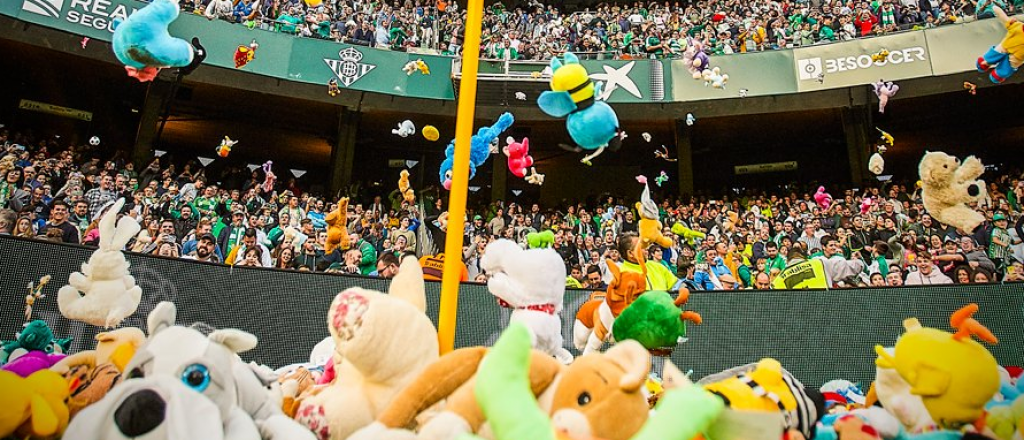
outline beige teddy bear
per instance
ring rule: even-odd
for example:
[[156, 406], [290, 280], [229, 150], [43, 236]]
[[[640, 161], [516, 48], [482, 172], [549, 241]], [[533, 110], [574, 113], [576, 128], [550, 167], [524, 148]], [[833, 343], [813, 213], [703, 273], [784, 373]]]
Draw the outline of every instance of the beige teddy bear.
[[970, 202], [980, 200], [986, 183], [977, 179], [984, 171], [984, 167], [980, 160], [971, 155], [961, 163], [957, 158], [942, 152], [926, 152], [919, 165], [919, 173], [922, 184], [922, 197], [925, 208], [939, 222], [955, 227], [966, 232], [971, 232], [984, 221], [984, 216], [965, 205]]

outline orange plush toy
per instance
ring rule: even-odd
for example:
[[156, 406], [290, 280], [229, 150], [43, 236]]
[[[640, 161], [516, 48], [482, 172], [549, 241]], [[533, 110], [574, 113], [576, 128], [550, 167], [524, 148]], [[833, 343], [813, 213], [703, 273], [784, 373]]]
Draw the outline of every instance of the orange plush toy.
[[580, 307], [574, 324], [573, 339], [574, 345], [585, 354], [591, 353], [599, 350], [605, 341], [610, 340], [612, 325], [616, 317], [640, 295], [646, 290], [646, 266], [641, 248], [643, 241], [638, 239], [637, 246], [633, 249], [642, 272], [623, 271], [613, 262], [609, 260], [605, 262], [613, 277], [613, 281], [609, 285], [603, 298], [594, 296]]
[[328, 225], [327, 230], [328, 236], [325, 245], [325, 255], [329, 255], [336, 249], [346, 250], [350, 247], [348, 230], [347, 229], [347, 211], [349, 199], [346, 197], [339, 200], [337, 209], [329, 213], [325, 217], [325, 221]]
[[398, 188], [403, 197], [405, 201], [411, 205], [415, 204], [416, 200], [415, 194], [411, 186], [409, 178], [409, 170], [402, 170], [400, 174], [400, 178], [398, 182]]
[[645, 186], [641, 199], [636, 205], [640, 219], [638, 223], [638, 228], [640, 240], [642, 244], [642, 249], [647, 249], [651, 244], [656, 244], [664, 248], [669, 248], [674, 244], [672, 240], [662, 234], [662, 224], [659, 220], [659, 210], [650, 195], [649, 187], [645, 176], [637, 176], [637, 180]]

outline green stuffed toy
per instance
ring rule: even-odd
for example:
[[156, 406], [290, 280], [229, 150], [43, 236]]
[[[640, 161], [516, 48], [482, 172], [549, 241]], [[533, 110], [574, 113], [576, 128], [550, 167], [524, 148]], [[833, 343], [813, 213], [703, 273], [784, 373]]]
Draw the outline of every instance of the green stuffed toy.
[[683, 239], [692, 246], [696, 239], [702, 239], [706, 238], [706, 234], [698, 231], [693, 230], [687, 227], [681, 223], [676, 223], [671, 227], [671, 231], [678, 236]]
[[642, 294], [615, 319], [612, 329], [612, 333], [617, 341], [632, 339], [637, 341], [650, 351], [675, 346], [680, 338], [685, 337], [686, 333], [686, 320], [699, 325], [702, 321], [701, 316], [695, 312], [689, 311], [681, 311], [679, 307], [687, 301], [689, 292], [684, 289], [675, 301], [666, 291], [649, 291]]
[[12, 353], [18, 350], [23, 350], [27, 352], [36, 351], [46, 352], [46, 354], [59, 353], [63, 353], [67, 351], [73, 338], [54, 339], [54, 335], [52, 331], [45, 321], [39, 320], [35, 320], [28, 323], [22, 331], [18, 333], [17, 341], [3, 341], [0, 345], [0, 366], [7, 363]]
[[[563, 435], [556, 435], [548, 418], [540, 408], [531, 390], [528, 376], [531, 351], [531, 337], [529, 329], [523, 323], [511, 323], [482, 362], [478, 370], [474, 392], [476, 399], [492, 430], [495, 440], [548, 440], [565, 439]], [[656, 406], [656, 412], [631, 440], [688, 440], [705, 431], [726, 407], [720, 398], [691, 383], [686, 383], [667, 391]], [[479, 436], [465, 435], [459, 440], [479, 440]]]
[[555, 235], [553, 231], [549, 230], [547, 230], [540, 232], [536, 232], [527, 234], [528, 249], [549, 248], [553, 246], [555, 239]]

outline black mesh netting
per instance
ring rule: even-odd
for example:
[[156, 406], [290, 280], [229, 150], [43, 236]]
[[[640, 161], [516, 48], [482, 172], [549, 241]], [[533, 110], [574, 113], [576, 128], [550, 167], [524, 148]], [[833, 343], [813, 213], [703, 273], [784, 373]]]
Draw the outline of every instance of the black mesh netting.
[[[991, 329], [1001, 342], [990, 349], [1002, 365], [1024, 365], [1024, 284], [815, 291], [694, 292], [687, 307], [704, 315], [704, 325], [689, 327], [688, 341], [677, 348], [671, 358], [684, 371], [692, 368], [695, 378], [767, 357], [778, 358], [787, 369], [808, 385], [839, 378], [866, 383], [874, 376], [874, 344], [892, 345], [902, 329], [902, 320], [915, 315], [925, 325], [948, 330], [950, 313], [967, 303], [974, 302], [981, 306], [976, 318]], [[235, 268], [130, 253], [131, 272], [145, 292], [137, 313], [121, 325], [145, 328], [145, 317], [159, 301], [172, 301], [177, 305], [179, 325], [201, 323], [214, 328], [234, 327], [259, 336], [259, 346], [242, 357], [275, 367], [307, 360], [312, 347], [326, 336], [326, 311], [334, 295], [352, 285], [386, 292], [387, 281], [363, 277], [289, 272], [255, 268]], [[73, 336], [72, 352], [92, 347], [98, 328], [63, 318], [56, 307], [56, 291], [92, 252], [88, 248], [0, 236], [0, 305], [0, 339], [11, 340], [23, 324], [24, 300], [27, 284], [49, 273], [54, 278], [44, 290], [48, 297], [36, 302], [33, 318], [47, 320], [58, 337]], [[465, 284], [460, 289], [456, 346], [491, 345], [507, 323], [510, 312], [499, 307], [483, 285]], [[568, 291], [562, 316], [566, 346], [571, 345], [572, 325], [577, 308], [587, 297], [587, 292]], [[436, 325], [440, 283], [427, 282], [428, 313]]]

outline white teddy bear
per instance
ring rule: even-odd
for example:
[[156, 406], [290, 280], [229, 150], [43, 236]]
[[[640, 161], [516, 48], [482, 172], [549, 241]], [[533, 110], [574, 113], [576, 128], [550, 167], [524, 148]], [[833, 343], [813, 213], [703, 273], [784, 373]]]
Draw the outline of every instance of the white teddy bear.
[[124, 199], [119, 199], [108, 209], [99, 222], [99, 247], [92, 255], [87, 263], [82, 263], [81, 272], [73, 272], [69, 277], [69, 283], [58, 291], [58, 303], [61, 313], [69, 319], [81, 321], [93, 325], [108, 328], [116, 327], [126, 318], [134, 314], [141, 300], [142, 291], [128, 271], [130, 265], [122, 253], [125, 246], [141, 229], [139, 223], [126, 215], [116, 222], [117, 216], [124, 204]]
[[566, 275], [564, 263], [556, 251], [549, 248], [524, 250], [510, 240], [498, 240], [487, 246], [480, 265], [489, 276], [488, 289], [498, 299], [502, 306], [513, 309], [511, 322], [524, 322], [531, 330], [534, 337], [533, 347], [550, 354], [564, 364], [572, 363], [573, 357], [562, 345], [563, 339], [561, 333], [562, 323], [558, 313], [562, 310]]
[[985, 171], [981, 161], [973, 156], [968, 157], [962, 163], [955, 157], [942, 152], [926, 152], [919, 165], [919, 173], [922, 184], [922, 197], [924, 206], [933, 218], [944, 224], [952, 226], [969, 233], [985, 220], [981, 214], [965, 205], [973, 201], [980, 201], [985, 191], [985, 182], [977, 179]]

